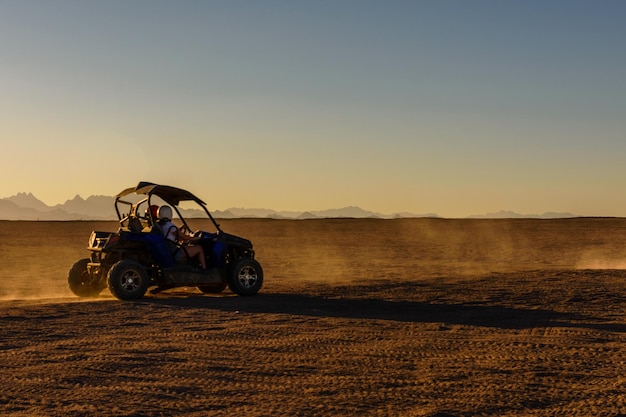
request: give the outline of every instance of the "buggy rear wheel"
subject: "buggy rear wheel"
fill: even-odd
[[[118,262],[111,267],[108,274],[108,286],[110,291],[116,298],[124,300],[131,299],[138,299],[144,296],[149,286],[149,277],[142,265],[130,259],[126,259]]]
[[[99,283],[97,278],[95,279],[89,274],[87,265],[91,261],[87,257],[78,261],[73,265],[68,274],[68,283],[71,291],[76,295],[80,297],[95,297],[101,292],[104,287]]]
[[[243,258],[236,261],[232,267],[228,283],[230,290],[238,295],[247,296],[255,295],[261,288],[263,281],[263,271],[260,264],[255,259],[249,258]]]

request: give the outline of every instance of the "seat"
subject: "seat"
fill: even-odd
[[[128,226],[131,233],[138,233],[142,232],[143,228],[144,228],[140,220],[136,217],[131,217],[129,220],[129,224]]]

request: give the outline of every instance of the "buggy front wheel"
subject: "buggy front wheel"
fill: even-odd
[[[260,264],[255,259],[249,258],[243,258],[236,261],[232,267],[228,283],[228,285],[231,291],[239,295],[248,296],[255,295],[261,288],[263,281],[263,271]]]

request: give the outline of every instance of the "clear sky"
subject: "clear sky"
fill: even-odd
[[[626,1],[514,0],[279,0],[163,1],[157,0],[0,0],[0,138],[2,149],[0,198],[28,191],[52,206],[78,195],[111,195],[142,180],[180,186],[202,197],[212,209],[242,207],[284,210],[317,210],[355,205],[385,214],[405,211],[455,217],[505,210],[529,214],[553,211],[589,215],[626,216]]]

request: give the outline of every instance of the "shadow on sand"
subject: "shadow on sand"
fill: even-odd
[[[443,304],[403,301],[393,301],[377,299],[343,298],[332,298],[308,295],[263,293],[252,297],[191,295],[186,297],[146,298],[138,302],[159,304],[182,308],[197,308],[233,312],[279,314],[331,318],[386,320],[401,322],[440,323],[444,325],[458,325],[488,327],[507,329],[523,329],[539,327],[561,327],[584,328],[615,332],[626,332],[626,325],[622,323],[609,323],[602,319],[538,308],[513,308],[494,305],[474,304]]]

